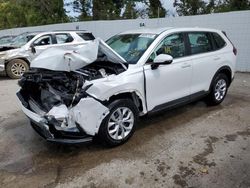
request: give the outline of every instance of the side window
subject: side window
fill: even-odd
[[[50,45],[52,44],[52,39],[51,35],[46,35],[44,36],[43,36],[34,41],[34,46],[37,46]]]
[[[213,37],[215,45],[215,50],[217,50],[223,48],[226,44],[226,42],[224,40],[219,34],[215,33],[211,33]]]
[[[96,39],[95,38],[92,33],[77,33],[81,38],[87,41],[92,40]]]
[[[150,57],[149,61],[153,61],[155,57],[161,54],[166,54],[170,55],[174,58],[177,58],[185,56],[185,47],[183,35],[180,33],[176,34],[173,34],[169,36],[166,37],[159,45]]]
[[[69,43],[73,41],[73,37],[69,34],[63,33],[65,34],[55,34],[57,42],[57,44],[60,44]]]
[[[203,33],[197,32],[193,33],[188,33],[189,43],[190,41],[191,54],[197,54],[202,53],[209,52],[213,50],[212,47],[211,40],[210,42],[208,33]]]

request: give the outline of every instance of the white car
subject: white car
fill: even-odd
[[[42,52],[47,49],[54,47],[68,49],[72,49],[86,41],[94,40],[94,36],[90,32],[86,31],[54,31],[52,32],[29,32],[21,34],[14,38],[12,42],[7,45],[0,45],[0,74],[5,73],[11,78],[17,79],[21,77],[23,73],[29,70],[30,62]]]
[[[158,29],[145,29],[123,32],[109,39],[106,43],[101,40],[97,39],[74,51],[65,51],[58,49],[51,49],[38,56],[31,64],[31,71],[25,74],[19,82],[21,89],[17,95],[20,99],[23,112],[28,116],[34,129],[43,137],[49,141],[65,143],[77,143],[91,141],[96,135],[107,145],[114,146],[122,144],[128,140],[135,131],[138,117],[165,109],[169,109],[204,97],[210,105],[218,105],[223,101],[234,76],[237,51],[224,32],[212,29],[194,28],[160,28]]]

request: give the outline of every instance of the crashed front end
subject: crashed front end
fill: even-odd
[[[89,95],[86,91],[91,85],[84,86],[85,82],[84,77],[76,73],[59,72],[37,69],[24,74],[19,83],[22,89],[17,94],[17,95],[22,104],[22,110],[30,118],[32,127],[43,137],[49,141],[69,143],[78,143],[91,141],[93,136],[97,133],[98,125],[109,112],[108,108],[107,108],[98,101]]]
[[[105,106],[104,102],[100,101],[89,94],[87,90],[93,85],[92,80],[101,79],[112,75],[116,75],[126,70],[123,65],[110,62],[115,58],[108,58],[109,54],[103,54],[101,59],[96,56],[100,53],[100,49],[99,43],[95,42],[87,45],[86,49],[89,49],[90,44],[99,50],[94,50],[96,54],[87,53],[85,49],[80,49],[85,53],[80,53],[76,51],[72,52],[64,52],[60,50],[54,50],[53,57],[50,56],[51,50],[38,57],[34,61],[30,71],[25,73],[19,81],[19,84],[21,88],[17,95],[21,103],[21,107],[23,111],[30,120],[32,126],[42,137],[51,142],[70,143],[80,143],[92,141],[93,137],[97,134],[100,126],[103,120],[109,113],[109,109]]]

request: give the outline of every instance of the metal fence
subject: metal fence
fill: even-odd
[[[105,40],[113,35],[126,30],[138,28],[142,26],[147,27],[202,27],[213,28],[222,30],[226,31],[229,37],[233,42],[238,49],[237,71],[250,72],[250,63],[248,55],[250,52],[250,11],[240,11],[238,12],[220,13],[214,14],[194,16],[178,17],[174,17],[155,19],[144,19],[122,20],[96,21],[75,22],[71,23],[59,24],[48,25],[32,27],[19,28],[4,30],[0,30],[0,36],[4,35],[17,34],[28,31],[41,31],[64,30],[76,30],[74,29],[87,30],[92,31],[95,36],[101,38]]]

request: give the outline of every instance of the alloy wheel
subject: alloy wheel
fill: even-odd
[[[216,84],[214,92],[215,99],[218,101],[222,100],[225,96],[227,88],[227,84],[225,80],[224,79],[220,79]]]
[[[26,70],[26,68],[24,64],[20,63],[14,63],[11,67],[11,71],[14,75],[19,77],[23,75]]]
[[[133,113],[129,108],[125,107],[120,107],[116,109],[111,115],[108,122],[108,132],[109,136],[115,140],[121,140],[128,136],[132,129],[134,125],[135,118]]]

